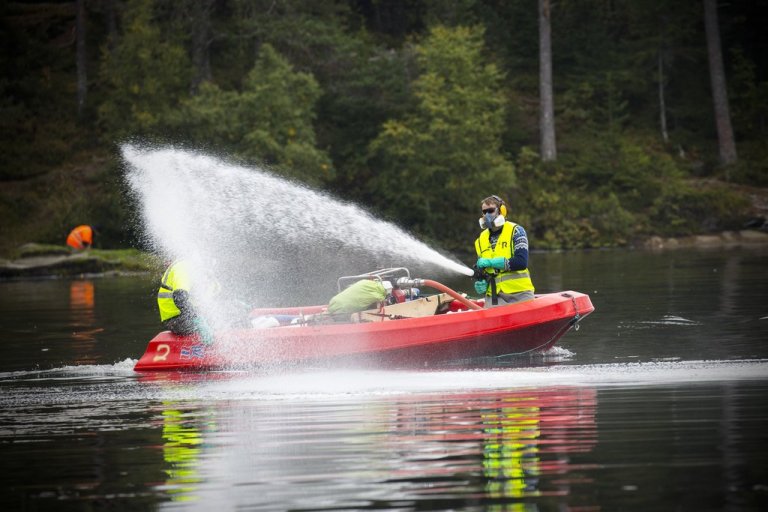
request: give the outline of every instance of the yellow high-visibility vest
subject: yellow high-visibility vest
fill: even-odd
[[[475,241],[475,248],[478,257],[490,258],[503,257],[511,260],[514,256],[513,234],[517,224],[507,221],[504,225],[494,248],[490,243],[490,229],[485,229]],[[500,271],[489,268],[485,270],[495,276],[497,292],[512,294],[527,291],[535,291],[528,268],[515,271]],[[490,286],[485,294],[490,296],[492,291]]]
[[[171,265],[165,272],[161,280],[161,284],[157,296],[158,309],[160,313],[161,321],[165,321],[171,318],[178,316],[180,312],[173,300],[173,290],[184,290],[189,292],[191,285],[189,267],[188,263],[183,260],[178,260]]]

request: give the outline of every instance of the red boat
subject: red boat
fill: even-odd
[[[213,344],[203,343],[196,335],[180,336],[167,331],[161,332],[150,341],[144,354],[134,367],[136,371],[228,369],[248,367],[267,368],[288,365],[349,365],[397,368],[436,367],[475,359],[522,355],[549,350],[570,329],[595,309],[588,295],[573,291],[537,295],[532,301],[483,309],[483,300],[473,300],[435,281],[424,279],[411,279],[406,269],[385,269],[364,275],[341,278],[339,288],[348,279],[385,279],[405,270],[406,276],[395,279],[395,291],[410,293],[415,289],[432,288],[441,292],[342,316],[342,321],[327,314],[327,306],[256,309],[251,314],[255,328],[236,329],[216,334]]]

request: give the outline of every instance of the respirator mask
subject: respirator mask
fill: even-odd
[[[505,222],[504,216],[499,213],[497,215],[497,208],[492,211],[484,211],[482,216],[479,220],[479,224],[482,229],[488,229],[497,228],[503,226]]]

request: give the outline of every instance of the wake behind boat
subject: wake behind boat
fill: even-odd
[[[387,289],[386,300],[376,307],[355,312],[331,313],[328,305],[301,307],[255,309],[251,313],[253,328],[235,329],[216,334],[213,344],[204,344],[197,335],[181,336],[165,330],[154,337],[135,367],[135,371],[224,369],[284,365],[361,365],[392,368],[431,367],[480,358],[513,356],[545,351],[554,346],[563,335],[594,310],[588,295],[573,291],[536,295],[535,300],[485,309],[483,300],[472,300],[440,283],[429,279],[412,279],[406,268],[395,268],[339,278],[339,289],[343,290],[360,281],[375,281]],[[436,294],[419,296],[419,291],[424,288],[435,290]]]

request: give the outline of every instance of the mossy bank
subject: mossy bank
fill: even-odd
[[[0,259],[0,280],[48,277],[66,277],[86,275],[116,275],[158,272],[161,268],[162,263],[156,256],[134,249],[101,250],[97,249],[75,252],[62,246],[28,243],[20,247],[7,259]]]

